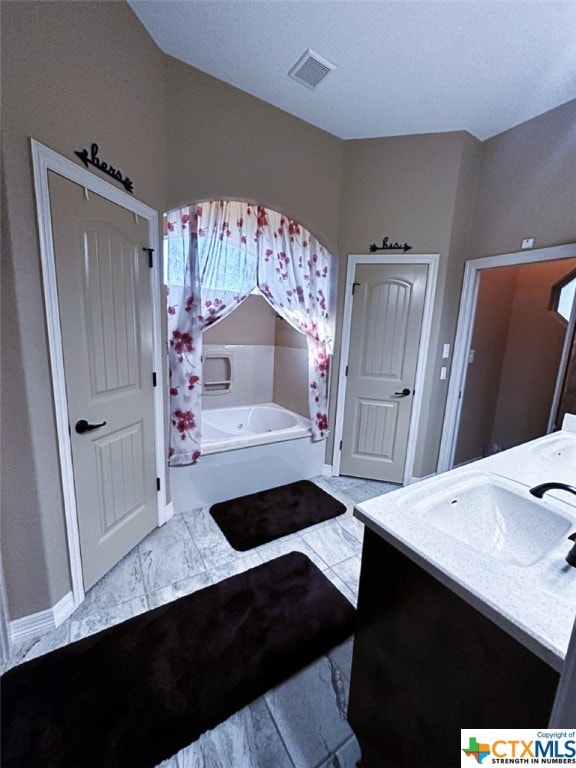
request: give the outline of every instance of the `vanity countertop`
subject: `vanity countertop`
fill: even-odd
[[[576,485],[576,464],[566,458],[566,452],[576,451],[576,416],[566,416],[562,430],[530,442],[356,505],[355,514],[363,523],[413,560],[554,668],[561,670],[576,615],[576,569],[566,564],[565,557],[572,545],[566,534],[576,531],[576,496],[561,490],[547,492],[541,503],[566,518],[571,524],[568,530],[555,538],[551,548],[534,562],[524,565],[499,559],[491,555],[489,546],[481,549],[464,542],[430,524],[422,513],[427,493],[433,500],[437,487],[465,487],[468,478],[485,474],[486,483],[497,483],[500,477],[513,481],[521,496],[533,501],[528,489],[540,483],[555,481]]]

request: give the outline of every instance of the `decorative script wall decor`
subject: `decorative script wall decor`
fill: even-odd
[[[118,169],[109,164],[98,157],[99,147],[97,143],[92,143],[89,155],[87,148],[74,152],[82,161],[86,167],[92,165],[121,183],[128,192],[133,193],[133,182],[128,176],[124,176],[122,172]]]
[[[384,237],[382,242],[382,246],[379,247],[372,243],[369,247],[370,252],[375,252],[381,250],[401,250],[405,252],[412,249],[412,247],[406,243],[390,242],[388,237]]]

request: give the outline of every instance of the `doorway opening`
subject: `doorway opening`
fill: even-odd
[[[558,311],[558,287],[570,282],[576,263],[576,245],[567,245],[530,252],[521,252],[467,262],[438,470],[444,471],[536,438],[561,427],[565,385],[575,321],[574,312],[565,319]]]

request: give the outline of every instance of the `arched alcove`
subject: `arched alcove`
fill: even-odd
[[[253,293],[259,294],[288,325],[307,339],[308,405],[313,440],[325,438],[327,430],[327,375],[331,341],[329,315],[332,257],[320,242],[298,222],[281,213],[251,202],[220,200],[206,202],[169,212],[165,217],[165,244],[166,278],[168,289],[168,334],[170,365],[171,422],[172,432],[170,461],[172,465],[192,463],[199,458],[201,451],[201,413],[202,349],[204,332],[222,322]]]

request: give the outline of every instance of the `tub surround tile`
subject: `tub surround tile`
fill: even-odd
[[[309,419],[308,390],[308,352],[306,348],[300,349],[281,347],[275,347],[274,363],[273,401]]]
[[[273,400],[274,350],[274,345],[217,345],[205,344],[203,348],[203,355],[226,356],[231,356],[232,372],[232,385],[229,391],[216,394],[203,394],[202,407],[207,410],[229,407],[235,407],[268,402]]]
[[[182,540],[168,546],[158,548],[152,551],[141,553],[140,557],[144,583],[147,592],[151,592],[170,585],[205,571],[205,566],[199,551],[192,540]]]
[[[295,766],[318,766],[326,757],[327,753],[333,753],[353,735],[346,718],[347,694],[347,684],[337,667],[326,658],[322,658],[295,675],[282,685],[266,693],[264,697],[292,760]]]

